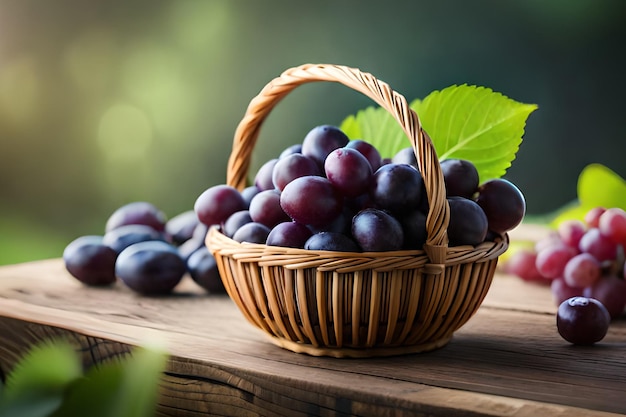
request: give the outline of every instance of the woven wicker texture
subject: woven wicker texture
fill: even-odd
[[[435,150],[428,136],[424,134],[418,116],[409,107],[405,98],[371,75],[345,66],[307,64],[287,70],[265,86],[251,102],[236,131],[227,170],[227,184],[242,190],[247,184],[251,157],[263,122],[277,103],[296,87],[305,83],[322,81],[337,82],[362,93],[387,110],[403,128],[414,150],[425,184],[430,208],[427,220],[427,241],[423,250],[359,253],[316,251],[235,242],[222,234],[218,228],[211,228],[207,237],[207,245],[216,258],[227,292],[250,322],[267,333],[273,342],[294,352],[341,357],[363,357],[401,354],[431,350],[445,345],[456,331],[475,313],[489,289],[499,255],[508,248],[508,239],[506,235],[477,246],[448,247],[446,230],[449,222],[449,211],[442,174]]]

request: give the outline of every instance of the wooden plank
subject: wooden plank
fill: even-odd
[[[172,356],[163,379],[159,415],[348,415],[545,416],[572,416],[626,414],[626,354],[626,327],[623,320],[614,323],[607,338],[598,346],[583,348],[569,346],[556,333],[552,300],[548,288],[526,284],[515,278],[498,275],[482,307],[445,348],[430,353],[391,358],[361,359],[315,358],[286,351],[270,344],[263,334],[248,323],[227,297],[206,294],[188,279],[173,297],[141,297],[120,286],[109,289],[93,289],[82,286],[66,273],[60,260],[50,260],[0,268],[0,368],[6,373],[25,349],[41,339],[62,335],[75,341],[87,366],[127,354],[132,346],[156,339],[165,341]]]

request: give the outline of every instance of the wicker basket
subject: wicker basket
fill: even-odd
[[[293,89],[304,83],[320,81],[338,82],[366,95],[393,115],[410,140],[425,182],[430,208],[427,220],[427,242],[422,250],[361,253],[314,251],[236,242],[222,234],[217,227],[211,228],[207,236],[207,245],[216,258],[226,290],[248,321],[268,334],[273,342],[286,349],[317,356],[356,357],[385,356],[428,351],[445,345],[456,330],[466,323],[479,307],[488,291],[494,274],[498,257],[508,248],[508,235],[499,236],[494,242],[486,242],[476,246],[447,247],[447,230],[449,211],[441,169],[432,143],[423,132],[418,116],[409,107],[405,98],[368,73],[344,66],[307,64],[287,70],[264,87],[257,97],[252,100],[236,131],[227,170],[227,184],[242,190],[246,185],[251,157],[262,123],[275,105]]]

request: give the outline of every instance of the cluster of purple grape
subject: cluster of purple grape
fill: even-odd
[[[626,267],[624,263],[624,250],[626,246],[626,212],[619,208],[610,208],[596,207],[586,213],[584,220],[570,220],[562,222],[555,231],[535,244],[535,248],[518,250],[505,264],[505,271],[518,276],[524,280],[544,283],[550,286],[555,303],[559,306],[559,316],[568,310],[576,309],[592,312],[593,319],[582,313],[584,320],[572,321],[571,330],[562,331],[563,325],[559,325],[559,330],[565,339],[579,344],[594,343],[604,337],[610,321],[622,315],[626,306]],[[592,329],[605,329],[600,339],[586,338],[580,335],[593,334]],[[606,314],[597,312],[598,309],[605,310]]]
[[[150,202],[134,202],[123,206],[114,211],[107,221],[104,235],[88,235],[79,237],[68,244],[65,249],[63,255],[65,266],[69,273],[84,284],[95,286],[113,285],[118,279],[128,287],[141,294],[166,294],[171,292],[187,273],[199,285],[210,293],[223,293],[224,289],[215,260],[204,244],[207,227],[199,222],[194,211],[190,210],[179,214],[168,220],[165,214]]]
[[[328,125],[314,127],[301,142],[286,149],[278,157],[268,161],[257,171],[252,185],[240,192],[233,187],[222,184],[210,187],[199,196],[194,206],[198,219],[207,226],[219,225],[224,234],[236,241],[313,250],[368,252],[421,249],[427,238],[426,223],[429,206],[424,183],[412,148],[407,147],[389,159],[383,159],[376,147],[363,140],[350,140],[338,127]],[[474,165],[467,160],[449,159],[441,162],[450,210],[448,233],[450,246],[477,245],[517,226],[525,215],[525,200],[519,189],[506,179],[494,179],[479,185],[479,175]]]

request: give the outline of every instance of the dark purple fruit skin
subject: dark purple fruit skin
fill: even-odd
[[[447,231],[450,246],[455,246],[470,245],[475,246],[485,241],[488,229],[488,221],[486,215],[478,204],[471,200],[460,197],[449,197],[448,201],[450,209],[450,217]]]
[[[205,245],[205,240],[193,237],[177,247],[179,256],[186,262],[191,255],[197,250]]]
[[[204,225],[203,223],[199,223],[194,230],[192,237],[177,247],[178,253],[185,262],[189,256],[199,248],[205,245],[205,241],[208,230],[208,226]]]
[[[558,333],[567,341],[576,345],[591,345],[603,339],[608,331],[611,319],[610,315],[606,308],[597,299],[578,296],[563,301],[559,306],[556,319]]]
[[[354,216],[352,223],[352,235],[355,240],[363,251],[368,252],[392,251],[401,249],[404,241],[402,226],[396,219],[384,211],[376,209],[365,209]]]
[[[238,190],[228,185],[220,184],[211,187],[204,191],[196,200],[194,204],[194,209],[199,220],[207,226],[218,225],[224,222],[234,212],[247,209],[248,205]]]
[[[302,153],[302,144],[295,144],[286,148],[280,153],[279,158],[280,159],[293,154]]]
[[[352,216],[357,213],[361,210],[367,208],[375,208],[375,205],[369,193],[364,194],[353,198],[346,198],[344,201],[344,208],[352,213]]]
[[[372,186],[370,193],[371,199],[378,208],[389,211],[394,214],[401,214],[420,208],[426,197],[424,191],[424,183],[420,173],[414,168],[406,164],[389,164],[381,166],[373,175]]]
[[[244,200],[246,209],[249,208],[250,201],[251,201],[254,196],[260,192],[260,191],[256,185],[252,185],[245,188],[241,191],[241,195]]]
[[[427,230],[426,225],[427,215],[418,210],[416,210],[402,216],[399,220],[403,230],[404,238],[403,249],[422,249],[427,239]]]
[[[479,186],[479,175],[477,169],[470,161],[459,159],[447,159],[440,162],[440,165],[446,186],[447,196],[458,196],[466,198],[472,198]]]
[[[295,179],[287,185],[281,194],[280,201],[281,207],[293,220],[303,224],[315,226],[322,226],[332,221],[340,214],[343,207],[343,198],[326,178],[314,176],[307,176]]]
[[[270,228],[274,227],[276,224],[291,220],[280,205],[281,192],[275,189],[268,190],[262,191],[255,196],[250,203],[249,212],[252,219],[255,222],[261,223]]]
[[[329,125],[322,125],[314,128],[307,133],[302,143],[302,154],[311,158],[322,168],[325,160],[329,153],[338,148],[348,145],[349,139],[345,133],[335,126]]]
[[[523,220],[526,209],[525,199],[522,193],[514,184],[507,180],[501,178],[491,180],[484,183],[479,187],[476,202],[481,206],[489,221],[489,229],[498,233],[504,233],[514,228]]]
[[[376,147],[365,141],[360,139],[351,140],[345,147],[355,149],[358,151],[367,159],[371,167],[373,173],[382,165],[382,158],[379,152]]]
[[[232,239],[238,242],[245,242],[252,243],[265,244],[265,243],[270,232],[270,228],[260,223],[255,222],[251,222],[243,225],[236,231],[232,237]]]
[[[195,212],[192,210],[188,210],[177,215],[168,220],[165,226],[165,232],[171,239],[174,244],[179,245],[191,238],[196,227],[200,223]]]
[[[272,246],[276,246],[298,248],[304,248],[305,241],[313,234],[308,227],[299,223],[293,222],[285,222],[277,225],[271,230],[266,240],[266,244]]]
[[[295,153],[281,158],[276,164],[272,176],[274,187],[282,191],[287,184],[296,178],[304,176],[313,175],[322,176],[322,171],[316,162],[310,158],[305,156],[300,153]]]
[[[325,224],[321,226],[308,226],[312,233],[327,232],[344,233],[342,234],[350,235],[351,231],[351,227],[352,219],[354,215],[355,211],[349,208],[344,206],[343,210],[336,218]]]
[[[583,295],[588,298],[593,298],[601,302],[605,307],[613,320],[621,316],[624,312],[624,307],[622,294],[626,292],[626,281],[616,275],[610,274],[604,276],[591,286],[583,289]]]
[[[222,231],[227,237],[232,237],[239,228],[245,224],[253,221],[251,216],[249,210],[243,210],[234,213],[225,221],[223,226]]]
[[[326,159],[324,165],[325,174],[329,181],[346,197],[356,197],[368,191],[371,184],[373,174],[370,163],[365,156],[355,149],[346,147],[336,149],[329,154]]]
[[[171,292],[181,280],[187,269],[184,260],[180,257],[176,248],[167,243],[159,241],[145,241],[130,246],[119,254],[115,267],[115,271],[120,280],[131,289],[141,294],[150,295],[166,294]]]
[[[127,247],[135,243],[152,240],[164,240],[163,234],[149,226],[140,224],[130,224],[128,225],[120,226],[108,232],[103,236],[102,243],[108,246],[118,254]]]
[[[208,232],[209,228],[208,226],[202,223],[199,223],[194,230],[191,239],[196,239],[204,241]]]
[[[306,242],[303,249],[312,250],[328,251],[351,252],[361,252],[360,248],[354,240],[344,234],[331,232],[320,232],[312,235]]]
[[[278,163],[278,158],[267,161],[259,168],[255,177],[254,183],[260,191],[269,190],[275,188],[272,179],[274,166]]]
[[[161,232],[165,230],[165,226],[167,222],[167,218],[164,213],[151,203],[141,202],[133,202],[122,206],[115,210],[107,220],[105,228],[105,232],[107,232],[121,226],[131,224],[143,224],[151,227],[156,230]]]
[[[115,269],[115,262],[118,254],[112,249],[102,243],[102,236],[89,235],[79,237],[68,244],[64,250],[63,255],[63,259],[67,270],[71,275],[84,284],[92,286],[105,286],[110,285],[116,282]]]
[[[395,154],[388,163],[399,164],[406,164],[411,166],[417,169],[418,168],[417,161],[413,148],[409,147],[402,149]]]
[[[200,286],[210,293],[222,294],[226,292],[218,269],[216,260],[209,250],[204,246],[192,253],[187,260],[187,269],[192,279]]]

